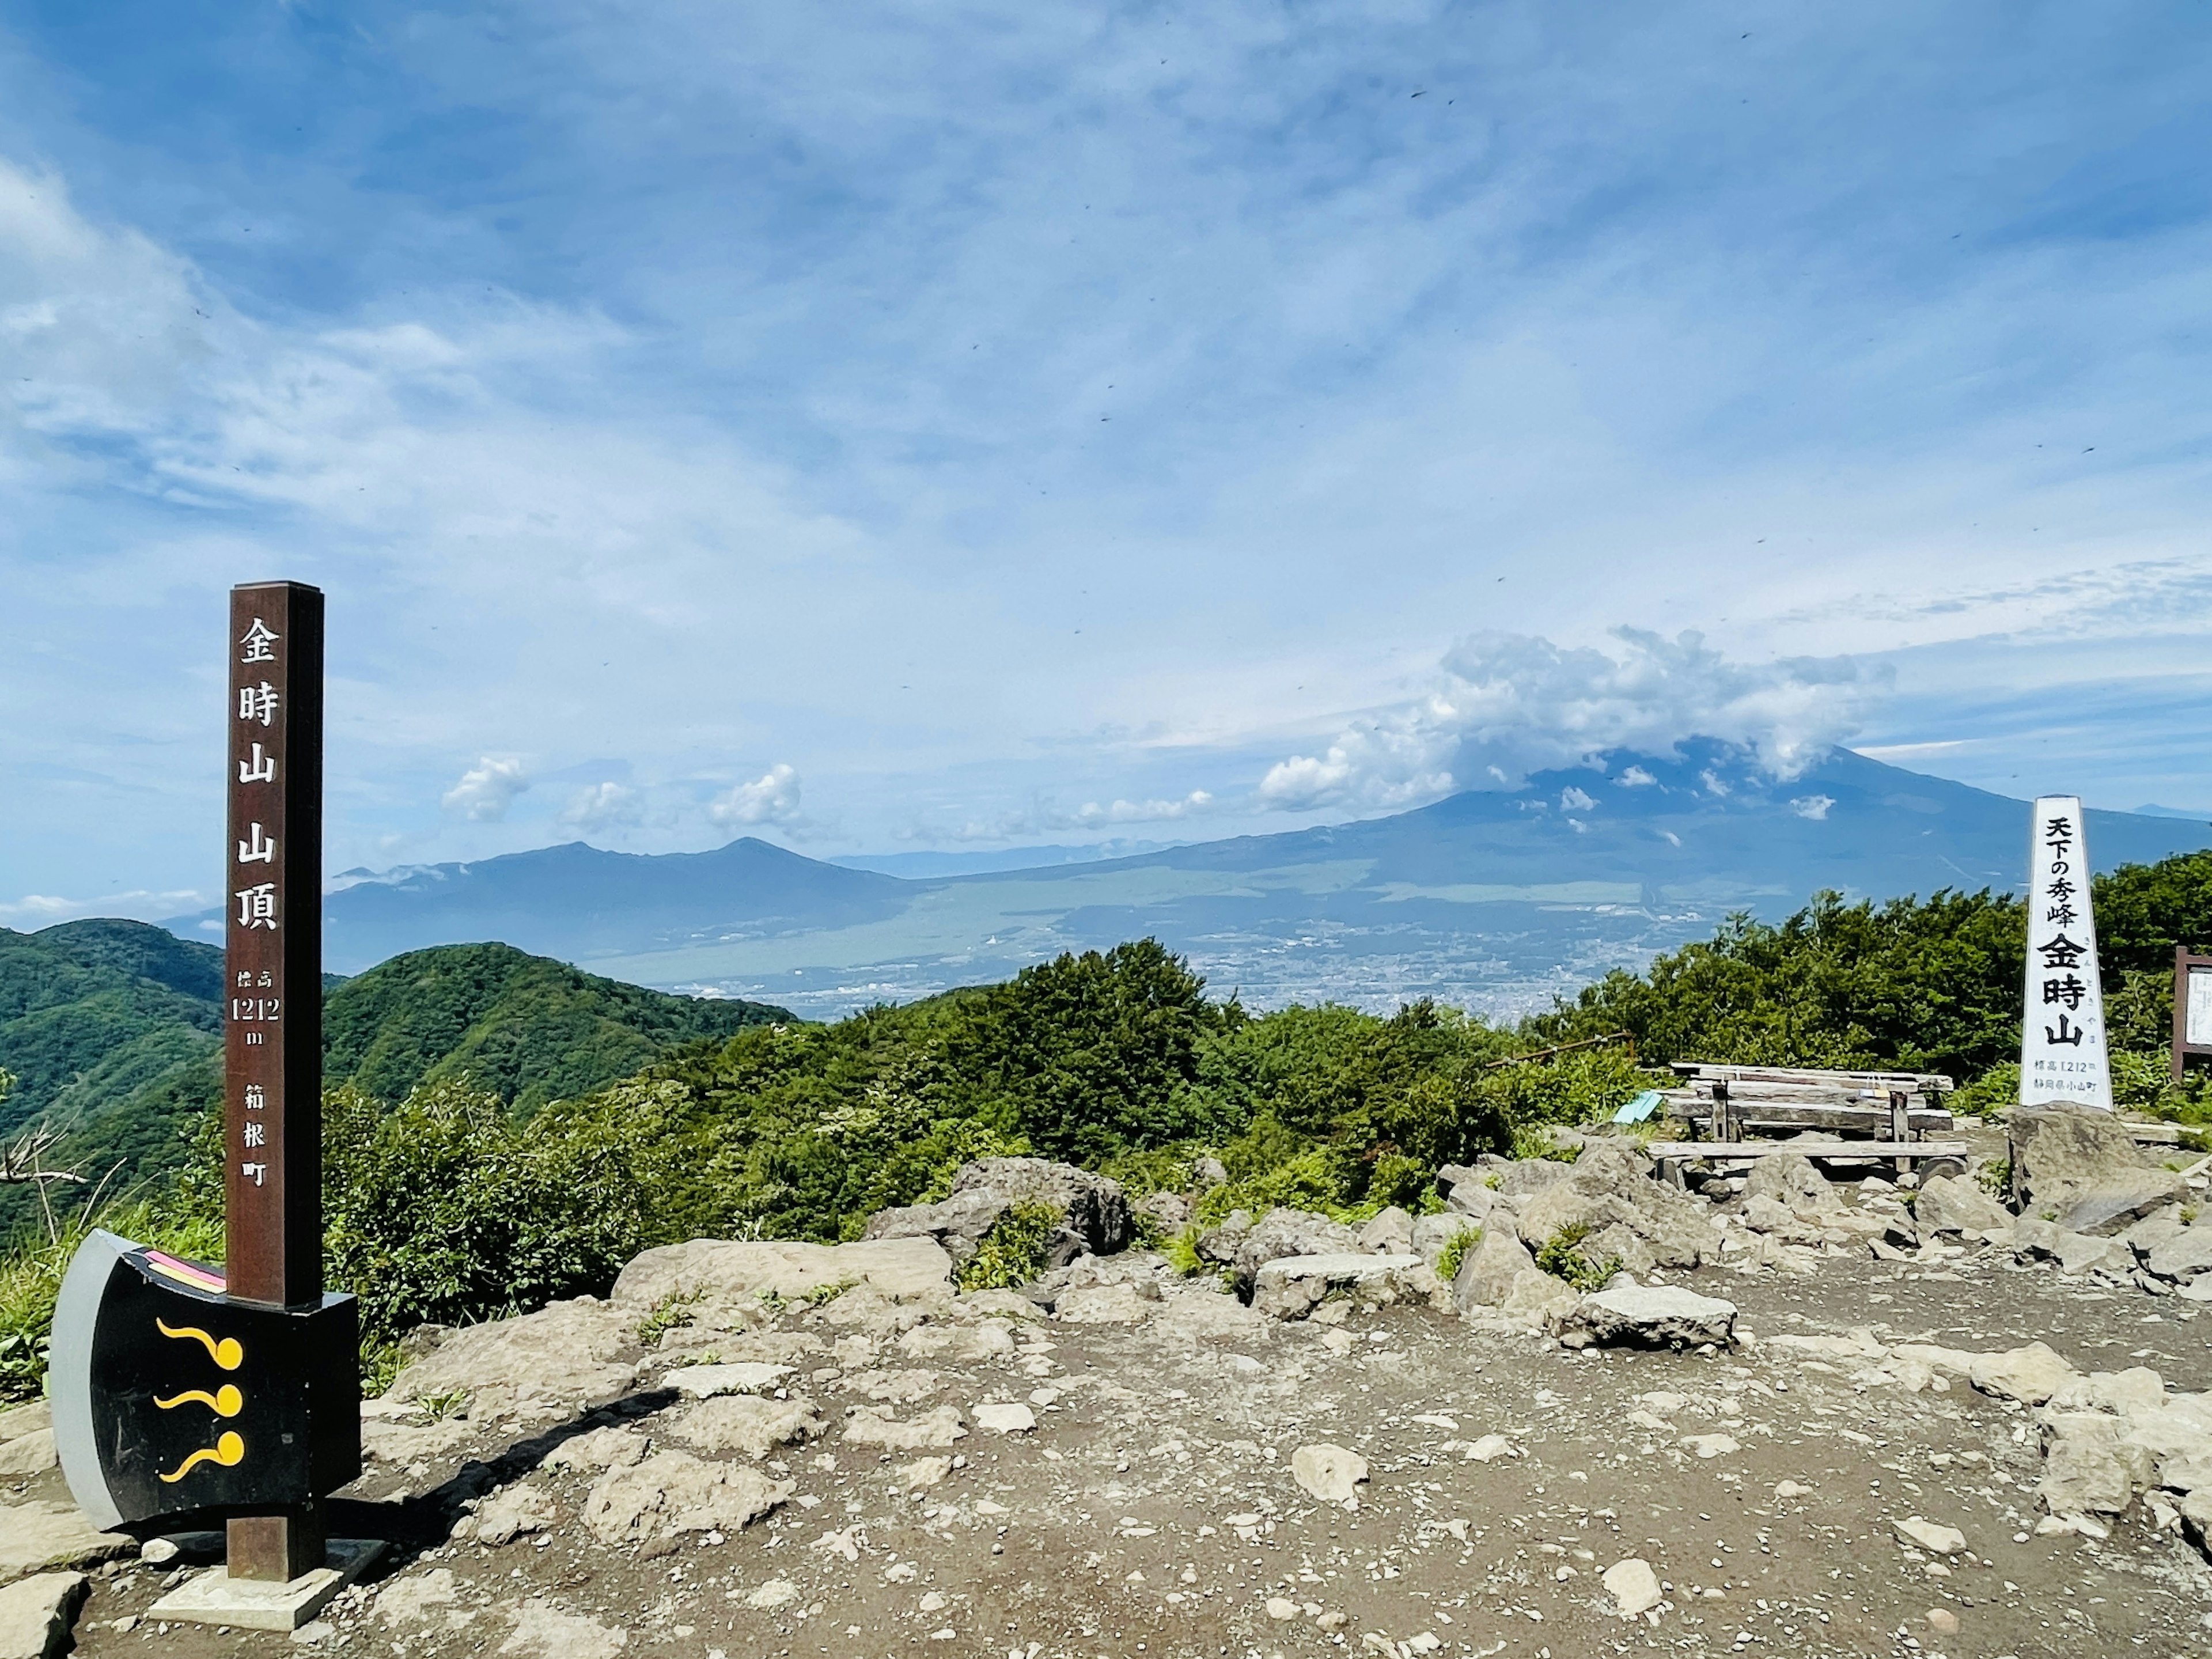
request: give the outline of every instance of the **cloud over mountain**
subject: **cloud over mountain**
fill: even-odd
[[[1439,681],[1423,698],[1347,726],[1319,755],[1294,755],[1270,767],[1257,790],[1261,804],[1278,810],[1400,807],[1469,787],[1516,786],[1531,770],[1584,763],[1608,750],[1666,755],[1691,737],[1715,738],[1749,751],[1769,774],[1786,781],[1856,730],[1867,709],[1887,690],[1889,672],[1850,658],[1788,658],[1759,665],[1733,661],[1692,629],[1669,640],[1649,630],[1614,629],[1619,651],[1563,647],[1540,637],[1487,631],[1462,640],[1442,659]]]

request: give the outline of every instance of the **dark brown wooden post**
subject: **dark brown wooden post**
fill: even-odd
[[[2172,1030],[2171,1064],[2172,1080],[2178,1085],[2185,1079],[2185,1048],[2187,1040],[2186,1020],[2190,953],[2186,946],[2177,945],[2175,954],[2173,1010]]]
[[[280,581],[234,587],[230,608],[228,790],[226,1003],[227,1279],[231,1297],[283,1307],[318,1304],[323,1294],[320,1189],[321,987],[320,908],[323,763],[324,596],[315,587]],[[284,1514],[232,1517],[228,1523],[228,1571],[233,1577],[287,1582],[324,1565],[325,1542],[323,1509],[316,1503]]]

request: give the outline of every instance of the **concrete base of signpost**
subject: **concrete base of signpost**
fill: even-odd
[[[288,1583],[232,1579],[225,1568],[216,1568],[185,1583],[154,1604],[145,1619],[287,1632],[305,1625],[383,1553],[386,1547],[381,1540],[330,1540],[324,1565]]]

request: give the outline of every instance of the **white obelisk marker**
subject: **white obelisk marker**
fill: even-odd
[[[2044,797],[2034,803],[2031,844],[2024,1018],[2020,1085],[2021,1104],[2066,1099],[2109,1109],[2112,1102],[2081,805],[2077,797]]]

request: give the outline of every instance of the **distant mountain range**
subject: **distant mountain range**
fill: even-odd
[[[18,1080],[0,1113],[0,1133],[38,1120],[67,1132],[51,1164],[122,1179],[173,1166],[184,1152],[182,1135],[221,1095],[222,951],[136,921],[88,919],[27,934],[0,928],[0,1066]],[[790,1016],[783,1009],[742,1000],[701,1000],[619,984],[498,943],[440,947],[401,956],[351,980],[328,983],[325,1014],[325,1077],[396,1102],[418,1083],[465,1076],[523,1110],[629,1076],[678,1046]],[[21,1218],[31,1201],[27,1188],[0,1188],[0,1226]]]
[[[1730,910],[1784,915],[1823,887],[1879,898],[1938,889],[2015,888],[2026,868],[2027,804],[1837,750],[1794,780],[1777,781],[1729,745],[1699,741],[1671,756],[1607,755],[1601,766],[1539,773],[1519,790],[1465,793],[1416,811],[1344,825],[1178,846],[1105,860],[1074,861],[1059,847],[1033,867],[908,878],[817,860],[748,837],[710,853],[638,856],[572,844],[495,859],[343,878],[326,900],[325,943],[331,967],[349,970],[429,944],[495,939],[635,983],[707,994],[761,997],[817,1016],[995,978],[1058,951],[1153,934],[1256,1006],[1328,998],[1375,1008],[1420,994],[1504,1014],[1536,1006],[1605,971],[1709,933]],[[2092,811],[2087,839],[2100,869],[2212,845],[2212,826],[2200,820]],[[212,912],[170,924],[211,938],[222,924]]]

